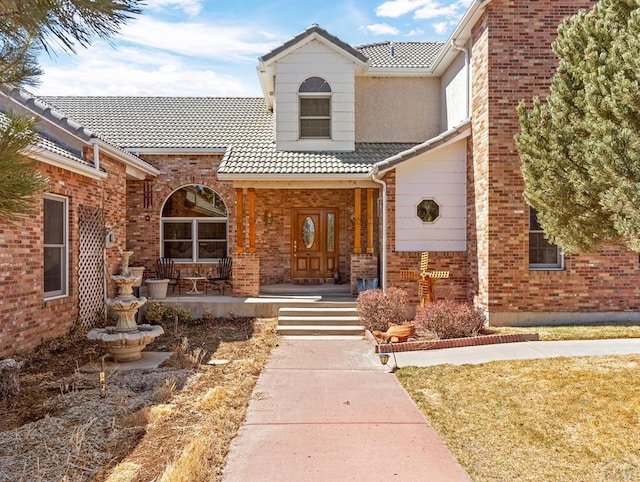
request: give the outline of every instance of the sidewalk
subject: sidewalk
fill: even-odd
[[[640,338],[632,339],[553,341],[511,343],[431,350],[407,352],[400,352],[395,354],[399,366],[427,366],[443,364],[452,364],[456,365],[469,364],[479,364],[502,360],[536,359],[540,358],[609,355],[640,354]],[[392,356],[389,363],[393,363]]]
[[[388,368],[381,365],[370,344],[363,340],[300,340],[282,339],[259,378],[243,427],[231,447],[223,477],[223,482],[325,482],[329,480],[356,482],[396,481],[409,482],[466,481],[470,479],[417,408]]]

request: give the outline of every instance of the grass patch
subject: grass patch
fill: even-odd
[[[637,382],[640,365],[640,355],[494,362],[482,365],[415,367],[402,368],[395,374],[474,481],[524,480],[529,481],[563,481],[640,480],[640,386]]]
[[[496,334],[523,334],[538,333],[541,341],[576,340],[590,340],[624,338],[640,338],[640,325],[637,323],[592,323],[594,324],[574,325],[548,326],[520,327],[491,327],[485,332]]]

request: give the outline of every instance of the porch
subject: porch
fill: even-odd
[[[179,305],[191,312],[194,318],[199,318],[205,310],[217,317],[224,317],[232,313],[236,316],[242,317],[246,316],[253,317],[270,318],[277,317],[280,308],[287,307],[311,307],[315,304],[328,302],[353,306],[355,301],[349,284],[296,285],[292,284],[261,285],[259,295],[255,297],[236,297],[228,295],[208,294],[176,294],[169,292],[166,298],[157,300],[150,299],[149,301],[158,301],[171,306]],[[147,296],[146,290],[143,286],[140,291],[140,296]],[[147,305],[141,308],[142,313]]]

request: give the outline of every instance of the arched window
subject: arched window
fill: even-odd
[[[162,256],[184,262],[212,262],[227,256],[228,238],[228,213],[225,203],[219,195],[212,190],[202,185],[188,185],[177,190],[169,196],[162,209],[161,226],[161,238]]]
[[[298,90],[299,100],[299,136],[301,139],[326,138],[331,138],[331,88],[327,81],[319,77],[310,77],[303,81]]]

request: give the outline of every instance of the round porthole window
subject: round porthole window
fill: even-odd
[[[440,205],[433,199],[424,199],[416,206],[416,214],[419,219],[424,223],[432,223],[436,221],[440,216]]]

